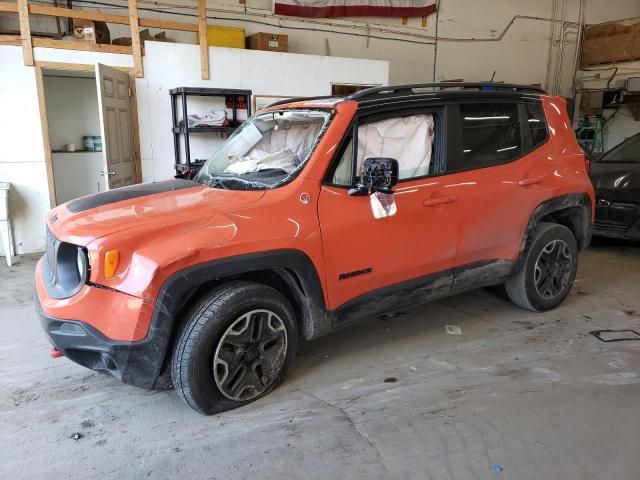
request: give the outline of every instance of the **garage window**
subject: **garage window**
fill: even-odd
[[[517,158],[522,155],[522,141],[519,118],[518,105],[509,103],[461,104],[460,109],[462,123],[462,161],[460,166],[465,169],[483,168],[508,162]]]

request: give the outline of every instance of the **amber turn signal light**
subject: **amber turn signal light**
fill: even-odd
[[[115,275],[117,268],[119,260],[119,250],[110,250],[105,253],[104,272],[104,278],[111,278]]]

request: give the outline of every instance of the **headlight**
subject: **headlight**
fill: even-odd
[[[57,250],[57,258],[56,266],[58,283],[62,290],[69,295],[75,294],[86,282],[89,268],[87,254],[83,248],[65,242],[61,242]]]
[[[88,265],[87,256],[84,250],[78,247],[76,260],[77,266],[78,277],[80,281],[86,280],[88,271]]]

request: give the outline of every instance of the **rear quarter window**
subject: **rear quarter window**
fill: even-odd
[[[545,143],[548,137],[546,119],[543,108],[542,103],[524,103],[528,127],[532,144],[532,148],[535,148]]]
[[[521,156],[523,152],[522,138],[518,103],[471,103],[459,105],[462,123],[462,161],[460,167],[464,169],[482,168],[509,162]]]

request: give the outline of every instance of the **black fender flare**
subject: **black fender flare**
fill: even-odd
[[[534,210],[531,216],[526,229],[517,261],[515,263],[513,271],[517,271],[525,261],[527,253],[532,243],[532,232],[539,223],[543,219],[549,215],[569,208],[578,207],[581,211],[581,217],[577,229],[577,240],[580,251],[587,248],[591,240],[593,224],[592,223],[592,204],[591,199],[587,193],[574,193],[551,198],[540,203]]]
[[[130,370],[131,375],[137,372],[142,378],[131,379],[127,382],[151,388],[158,379],[165,362],[178,314],[190,299],[198,288],[207,283],[262,271],[269,271],[279,276],[287,285],[289,294],[294,296],[296,310],[299,314],[300,330],[303,338],[309,339],[328,333],[332,327],[331,317],[326,308],[322,287],[318,273],[312,261],[304,252],[297,250],[275,250],[223,258],[195,265],[173,273],[163,284],[158,294],[147,335],[144,340],[134,343],[129,355],[129,368],[135,363],[137,367]]]

